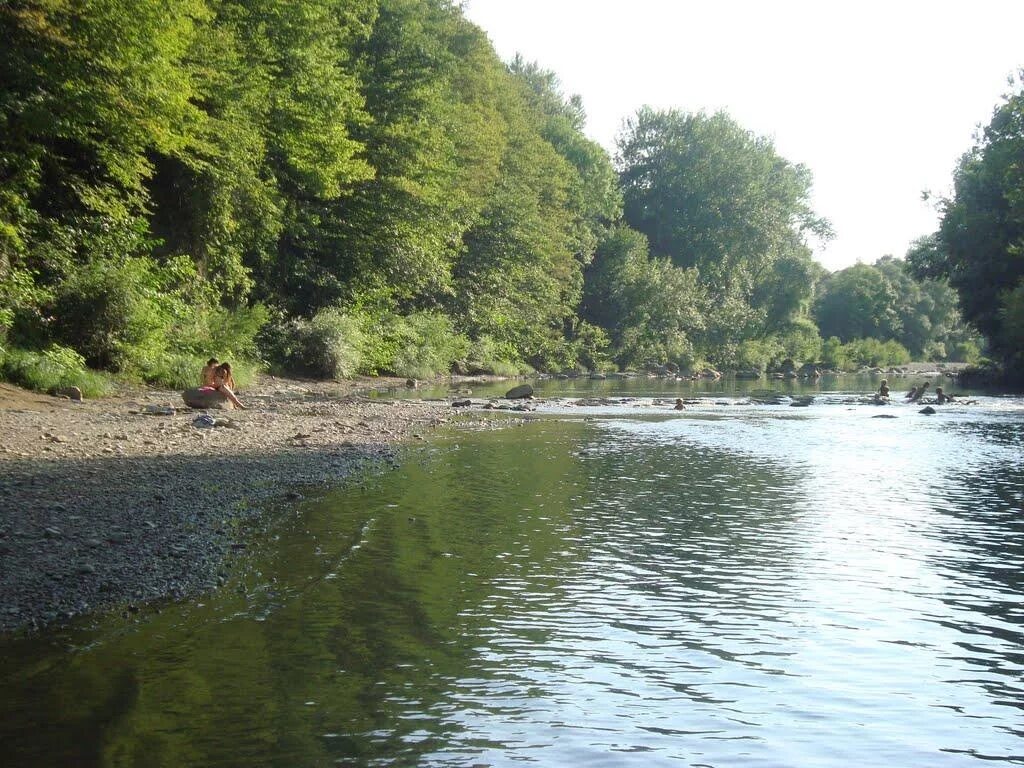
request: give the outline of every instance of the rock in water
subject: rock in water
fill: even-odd
[[[188,407],[199,409],[208,409],[215,408],[231,410],[235,407],[225,394],[215,389],[197,388],[191,388],[186,390],[182,394],[183,400]]]
[[[534,393],[532,386],[528,384],[522,384],[511,389],[505,394],[505,398],[510,399],[517,399],[531,397]]]
[[[929,415],[934,415],[937,411],[931,406],[927,406],[921,409],[918,413]]]

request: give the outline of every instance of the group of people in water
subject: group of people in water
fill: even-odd
[[[200,391],[208,391],[215,390],[221,393],[237,408],[245,410],[244,406],[234,393],[235,386],[230,363],[226,362],[221,363],[215,358],[211,357],[202,370]]]
[[[906,393],[904,399],[911,403],[919,402],[929,389],[930,383],[925,382],[919,386],[912,386],[910,390]],[[936,404],[943,404],[955,401],[955,396],[951,394],[946,394],[941,386],[935,387],[935,398]],[[888,383],[886,379],[882,379],[879,390],[875,396],[876,401],[881,402],[888,402],[890,394]]]

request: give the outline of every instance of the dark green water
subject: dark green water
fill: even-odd
[[[907,407],[892,407],[897,419],[872,419],[878,411],[838,392],[809,407],[708,406],[677,413],[644,402],[588,409],[554,404],[528,424],[497,432],[458,434],[409,449],[399,470],[367,479],[365,486],[305,502],[283,521],[232,586],[203,602],[173,606],[134,625],[114,616],[97,626],[0,646],[0,740],[8,765],[187,766],[504,765],[931,766],[1024,763],[1024,587],[1024,400],[993,397],[928,418]]]

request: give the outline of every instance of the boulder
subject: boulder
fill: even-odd
[[[931,406],[927,406],[919,410],[919,413],[927,415],[932,415],[936,414],[936,410]]]
[[[53,394],[58,397],[65,397],[75,401],[83,401],[83,395],[79,387],[75,386],[67,386],[55,390]]]
[[[230,410],[235,407],[225,394],[215,389],[195,388],[186,389],[182,394],[183,400],[188,407],[199,409],[225,409]]]
[[[528,384],[523,384],[512,388],[506,392],[505,397],[507,399],[518,399],[531,397],[534,393],[533,387]]]

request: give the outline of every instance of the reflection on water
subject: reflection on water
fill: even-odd
[[[410,452],[399,471],[308,504],[287,520],[233,587],[202,603],[174,607],[134,628],[111,621],[99,630],[63,631],[41,641],[8,643],[0,663],[0,737],[16,765],[503,765],[526,760],[542,765],[954,766],[989,760],[1024,763],[1021,711],[1024,702],[1021,568],[1024,563],[1024,476],[1020,401],[996,400],[929,419],[905,409],[895,420],[872,420],[870,409],[838,406],[742,408],[678,413],[626,408],[553,410],[525,426],[498,433],[459,435]]]

